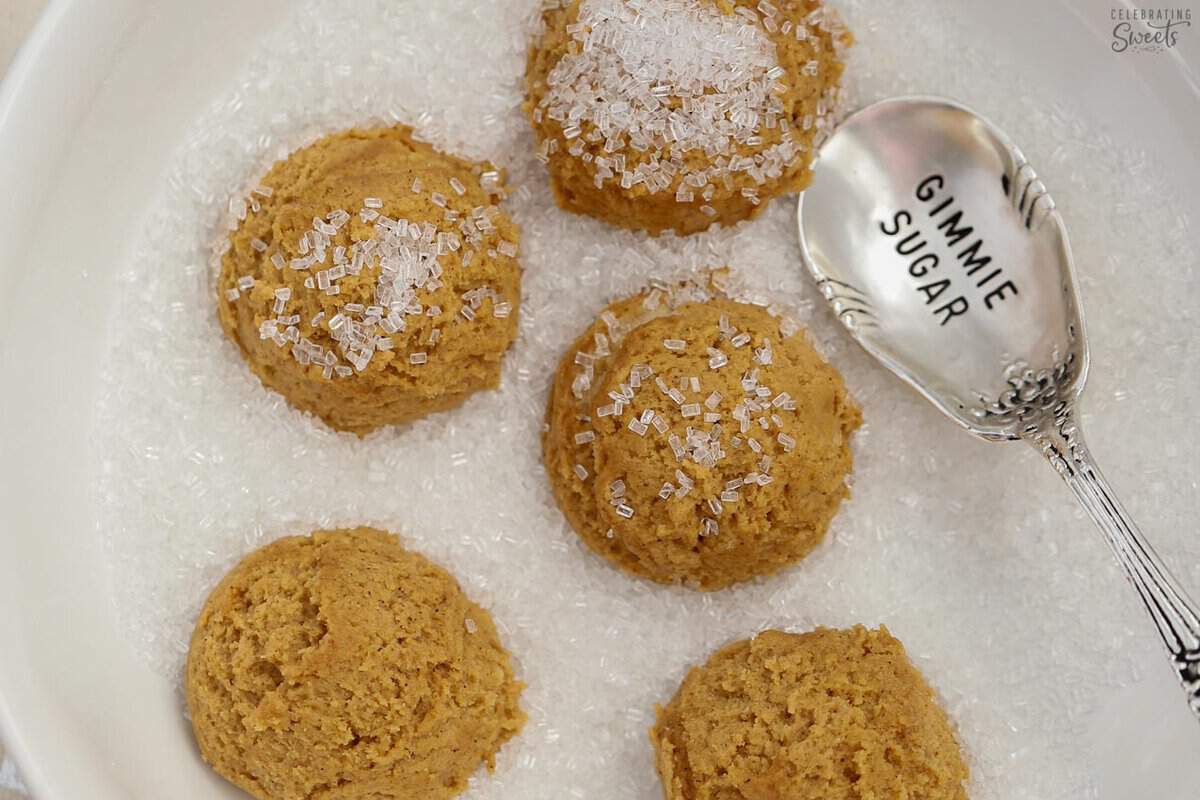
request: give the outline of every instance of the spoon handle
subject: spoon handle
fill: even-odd
[[[1200,609],[1170,572],[1134,523],[1097,467],[1084,441],[1073,410],[1068,408],[1029,439],[1056,469],[1104,535],[1128,579],[1137,591],[1146,609],[1151,616],[1168,651],[1174,669],[1186,692],[1191,711],[1200,718]]]

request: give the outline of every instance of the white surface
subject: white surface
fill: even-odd
[[[0,324],[4,461],[0,513],[0,721],[41,800],[233,796],[195,757],[172,682],[151,669],[120,623],[96,521],[93,412],[109,350],[108,327],[116,305],[113,275],[139,268],[149,202],[176,197],[162,184],[180,165],[172,155],[202,119],[230,120],[209,106],[232,91],[250,53],[290,3],[234,4],[60,4],[0,98]],[[644,666],[647,638],[670,636],[680,608],[698,622],[722,612],[715,640],[768,621],[798,624],[887,621],[907,642],[974,737],[987,721],[1040,718],[1008,704],[1022,697],[1021,687],[997,683],[992,698],[977,692],[985,658],[1008,657],[1019,628],[1043,625],[1017,591],[1020,568],[1039,570],[1038,552],[1025,560],[1008,530],[1047,523],[1027,547],[1079,557],[1080,574],[1059,565],[1049,599],[1064,603],[1099,643],[1077,652],[1047,638],[1028,663],[1054,666],[1029,678],[1071,710],[1093,705],[1096,692],[1110,693],[1089,728],[1090,763],[1103,797],[1167,797],[1197,784],[1198,739],[1152,639],[1095,537],[1047,470],[1026,454],[968,441],[850,348],[815,306],[811,324],[866,405],[871,434],[860,442],[857,498],[838,519],[836,540],[780,582],[707,602],[637,586],[646,628],[621,632],[612,646],[624,657],[608,671]],[[1168,57],[1117,60],[1104,42],[1107,8],[1079,14],[1098,34],[1065,36],[1071,16],[1032,2],[995,9],[980,3],[969,19],[951,21],[1002,47],[1003,60],[1027,65],[1012,81],[1038,78],[1113,139],[1112,158],[1151,150],[1151,162],[1124,185],[1078,155],[1093,152],[1092,128],[1024,118],[1025,98],[963,97],[1004,125],[1046,175],[1075,237],[1095,358],[1088,426],[1094,449],[1134,511],[1192,588],[1200,585],[1196,562],[1179,562],[1195,510],[1196,430],[1181,418],[1155,410],[1194,408],[1198,388],[1194,371],[1157,384],[1163,335],[1191,333],[1182,289],[1195,286],[1195,265],[1155,246],[1168,233],[1194,255],[1197,235],[1167,218],[1142,219],[1136,209],[1109,218],[1129,228],[1096,231],[1089,245],[1077,209],[1121,204],[1149,197],[1140,181],[1166,169],[1168,188],[1193,201],[1200,170],[1185,145],[1200,129],[1195,98]],[[569,615],[552,634],[586,636],[605,603],[584,589],[636,590],[583,552],[551,517],[533,531],[498,521],[486,499],[462,510],[468,520],[457,542],[426,510],[405,511],[401,495],[374,513],[397,524],[484,595],[502,623],[520,614],[519,580],[488,569],[494,533],[561,544],[544,590]],[[538,779],[541,773],[570,778],[570,764],[522,765],[523,754],[548,744],[547,727],[559,727],[568,739],[587,736],[589,713],[553,684],[551,659],[577,651],[516,625],[510,641],[538,703],[531,729],[504,754],[501,775],[515,797],[561,797],[571,788]],[[527,285],[533,305],[560,289],[590,237],[660,256],[670,250],[546,209],[545,187],[534,171],[519,220],[547,243],[526,253]],[[872,559],[889,535],[921,555],[907,566],[923,584],[918,602],[942,597],[944,613],[891,612],[855,583],[854,561]],[[504,392],[469,404],[466,415],[526,402],[529,419],[510,434],[520,460],[533,451],[542,377],[520,381],[514,365],[553,358],[571,323],[547,336],[525,325]],[[645,720],[608,719],[622,787],[647,799],[656,792],[643,735]],[[780,203],[764,220],[712,245],[744,269],[788,244],[787,203]],[[937,468],[923,492],[943,502],[910,508],[881,482],[903,447],[923,448]],[[700,633],[683,640],[670,673],[639,677],[625,692],[629,705],[647,710],[710,645]],[[472,429],[472,417],[452,415],[366,446],[362,453],[385,454]],[[952,505],[977,472],[994,476],[995,496],[973,498],[973,514],[995,519],[983,529],[957,529]],[[639,281],[638,269],[622,269],[572,298],[573,309],[597,308],[605,291]],[[289,425],[286,409],[256,408],[253,382],[218,384],[213,407],[240,390],[252,413]],[[954,70],[979,69],[981,61],[947,61],[929,91],[954,89]],[[452,111],[434,109],[434,135],[466,137]],[[940,558],[973,550],[995,560],[995,582],[977,561],[956,566]],[[1074,659],[1112,657],[1116,673],[1098,685],[1078,681],[1106,670]],[[354,447],[341,441],[326,443],[333,463],[362,461]],[[1046,754],[1016,751],[1011,771],[1045,765]],[[63,322],[32,338],[47,309],[63,309]],[[1043,731],[997,731],[1007,741],[1043,742]],[[293,522],[258,508],[268,536]],[[817,599],[825,569],[848,585]],[[811,302],[810,288],[796,277],[782,283],[801,302]],[[524,143],[497,137],[491,144],[518,161]],[[958,651],[940,652],[951,628],[965,622]],[[1158,307],[1162,317],[1140,327],[1126,315]],[[895,517],[884,530],[864,526],[890,504]],[[544,501],[545,487],[532,475],[524,477],[531,500]],[[920,70],[900,60],[876,65],[878,72]],[[933,437],[915,441],[890,415]],[[502,102],[518,75],[509,75],[490,102]],[[268,436],[318,436],[303,426]],[[1104,263],[1112,251],[1131,256],[1122,266]],[[177,289],[169,275],[145,290]],[[1163,770],[1173,757],[1194,772]],[[1047,607],[1046,618],[1061,625],[1063,610]],[[1054,729],[1054,704],[1038,713]],[[1153,265],[1137,261],[1139,250],[1157,255]],[[1010,797],[1026,796],[1018,773]],[[222,375],[237,373],[237,364],[216,364]],[[139,420],[161,409],[129,409]],[[572,237],[552,250],[548,236]],[[209,565],[237,557],[221,551]],[[117,567],[119,584],[135,576]]]
[[[2,77],[20,45],[28,33],[45,4],[44,0],[10,0],[0,12],[0,79]],[[9,800],[17,795],[19,790],[24,797],[24,788],[15,764],[4,750],[4,743],[0,739],[0,800]]]

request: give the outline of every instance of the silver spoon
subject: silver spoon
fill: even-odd
[[[1200,611],[1139,531],[1092,460],[1077,422],[1075,404],[1084,387],[1089,357],[1066,229],[1045,187],[1019,150],[1000,130],[966,107],[935,97],[905,97],[882,101],[850,115],[820,148],[811,185],[800,198],[798,217],[802,258],[848,332],[868,351],[968,431],[990,440],[1026,440],[1044,454],[1100,529],[1154,621],[1194,713],[1200,717]]]

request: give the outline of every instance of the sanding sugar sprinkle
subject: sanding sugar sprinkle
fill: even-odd
[[[541,4],[522,0],[358,1],[353,15],[332,0],[291,3],[242,64],[233,52],[230,86],[193,120],[120,270],[96,429],[97,525],[107,544],[115,603],[134,649],[175,681],[203,595],[242,554],[278,536],[322,527],[370,524],[400,532],[407,545],[450,569],[470,596],[491,612],[524,682],[528,725],[471,784],[466,800],[662,797],[645,731],[687,670],[721,644],[766,628],[887,623],[938,692],[970,754],[973,800],[1065,800],[1091,796],[1089,714],[1142,676],[1136,664],[1161,664],[1160,646],[1103,546],[1039,456],[1018,446],[986,444],[963,434],[855,347],[797,265],[793,202],[774,200],[756,222],[694,236],[649,238],[557,211],[522,112],[523,69]],[[817,551],[782,576],[704,596],[633,580],[587,550],[564,522],[542,469],[540,443],[548,387],[559,359],[611,300],[729,264],[728,294],[785,309],[845,378],[867,421],[855,438],[854,492]],[[360,439],[332,432],[263,389],[216,323],[208,246],[221,235],[229,196],[271,198],[244,192],[271,162],[333,130],[391,120],[406,122],[441,149],[502,166],[513,190],[503,208],[522,226],[520,336],[505,359],[501,389],[475,395],[460,409]],[[1198,309],[1177,299],[1199,295],[1194,239],[1168,169],[1070,101],[1051,94],[1038,61],[1016,57],[958,2],[848,0],[841,6],[858,43],[848,56],[846,85],[860,101],[899,93],[941,93],[969,100],[1013,135],[1050,187],[1071,231],[1096,363],[1085,400],[1089,440],[1132,511],[1191,587],[1200,586],[1200,539],[1194,538],[1194,476],[1162,465],[1194,454],[1200,434],[1178,423],[1192,408],[1186,376],[1200,375],[1200,348],[1189,347]],[[689,423],[708,434],[704,413],[722,413],[723,449],[777,454],[793,398],[757,397],[782,352],[752,334],[742,350],[722,340],[721,357],[753,354],[761,373],[706,407],[714,387],[707,362],[696,372],[701,391],[665,385],[702,409]],[[723,525],[770,473],[730,479],[717,497],[686,489],[706,510],[697,534],[727,536]],[[632,418],[692,450],[681,419],[643,421],[643,395],[660,392],[655,376],[638,369],[639,389],[621,414],[621,437]],[[611,353],[621,322],[609,316],[589,354]],[[751,399],[761,405],[744,436],[731,408]],[[688,487],[677,475],[664,473],[660,490],[669,496]],[[1129,282],[1130,269],[1156,264],[1155,280]],[[627,504],[637,519],[662,499],[653,496]],[[717,358],[693,339],[687,357]]]
[[[663,500],[686,498],[696,481],[690,471],[719,469],[732,447],[756,425],[764,430],[785,428],[785,421],[773,409],[795,410],[796,405],[787,392],[773,393],[768,386],[759,384],[757,367],[748,372],[740,384],[746,396],[729,398],[726,407],[721,408],[722,393],[706,389],[700,376],[686,376],[673,386],[647,364],[631,365],[624,382],[619,382],[622,391],[608,393],[613,402],[594,409],[595,417],[619,416],[626,407],[644,401],[637,398],[643,386],[669,397],[678,408],[681,425],[673,431],[668,417],[649,408],[627,422],[624,430],[644,438],[652,427],[666,441],[675,458],[674,477],[681,484],[678,490],[667,480],[657,495]],[[656,297],[651,312],[708,298],[711,294],[700,280],[685,283],[672,291],[655,289],[647,297]],[[585,401],[583,388],[591,385],[601,353],[584,350],[574,353],[576,400]],[[728,482],[727,488],[768,484],[773,456],[764,454],[756,439],[750,447],[759,456],[756,470]],[[724,316],[713,336],[748,345],[752,336],[729,327]],[[724,502],[737,502],[738,494],[726,492],[720,498],[712,497],[697,502],[705,504],[714,516],[720,516]],[[574,445],[592,450],[599,444],[594,431],[586,430],[574,435]],[[797,439],[782,431],[774,438],[784,453],[793,451]],[[687,342],[681,339],[665,339],[662,344],[669,352],[685,352]],[[700,536],[716,536],[719,528],[712,520],[703,523]],[[574,473],[581,483],[589,481],[591,474],[578,464]],[[625,497],[624,479],[613,484],[613,497]],[[625,331],[624,325],[605,345],[619,346]],[[702,416],[708,430],[696,429],[696,418]],[[731,421],[727,429],[720,424],[727,413]],[[770,349],[770,337],[763,337],[763,348]],[[617,507],[618,514],[628,519],[633,516]],[[583,405],[581,419],[591,410]],[[599,461],[593,454],[583,460]],[[694,394],[696,402],[685,402]],[[710,277],[720,281],[720,273]]]
[[[311,273],[304,286],[334,296],[341,294],[341,279],[366,272],[378,274],[371,306],[348,301],[330,316],[323,330],[318,318],[308,321],[309,334],[302,333],[300,315],[284,315],[292,293],[289,288],[276,289],[272,311],[275,316],[260,323],[259,336],[289,350],[298,365],[324,367],[324,378],[350,377],[366,370],[377,351],[389,351],[399,343],[407,327],[405,316],[437,315],[421,304],[419,292],[434,292],[443,285],[444,263],[464,246],[475,253],[490,243],[487,232],[496,230],[491,220],[499,210],[494,206],[475,207],[458,216],[450,228],[382,215],[383,200],[366,196],[359,211],[360,220],[374,221],[369,238],[352,241],[349,247],[333,244],[333,238],[353,215],[343,209],[330,210],[325,219],[317,217],[299,239],[298,248],[303,257],[291,260],[289,269]],[[512,306],[490,286],[481,285],[467,291],[456,323],[473,322],[484,298],[492,300],[495,317],[504,318]],[[231,303],[241,299],[238,291],[253,288],[254,278],[240,277],[236,288],[227,290],[224,297]],[[508,258],[517,256],[515,244],[501,239],[495,249]],[[427,352],[411,353],[408,363],[416,365],[427,363]],[[251,243],[256,253],[265,254],[269,246],[257,239]],[[282,272],[284,268],[278,251],[267,260]],[[456,178],[450,180],[458,194],[465,194],[465,186]],[[433,192],[434,202],[446,208],[446,199]],[[458,258],[452,269],[463,269],[465,261]],[[337,346],[328,348],[313,339],[328,341]]]
[[[786,78],[778,64],[775,47],[764,26],[761,10],[742,7],[734,14],[723,13],[711,0],[582,0],[577,21],[567,27],[579,48],[562,56],[547,76],[548,89],[536,112],[558,122],[566,142],[582,136],[604,146],[590,162],[598,188],[612,182],[626,188],[644,184],[651,193],[673,189],[677,201],[691,203],[718,179],[743,171],[759,183],[792,163],[802,151],[788,130],[782,130],[780,141],[759,149],[758,157],[738,156],[738,147],[762,145],[762,131],[777,128],[785,110],[779,96]],[[685,157],[691,151],[703,151],[713,163],[700,168]],[[621,151],[628,147],[639,155],[636,163],[628,163]],[[569,151],[578,156],[583,145],[575,143]]]

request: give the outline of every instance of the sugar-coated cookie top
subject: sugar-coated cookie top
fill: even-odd
[[[759,204],[777,194],[802,188],[817,139],[831,126],[842,66],[841,51],[850,40],[836,15],[817,0],[572,0],[547,6],[527,67],[528,112],[540,142],[539,157],[548,162],[561,204],[618,224],[657,232],[668,228],[687,234],[717,221],[727,224],[750,216]],[[604,189],[627,200],[642,197],[641,215],[595,193]],[[654,201],[660,194],[678,206]]]
[[[410,129],[398,126],[366,130],[354,129],[326,136],[275,164],[245,200],[234,203],[233,229],[222,257],[217,299],[221,325],[263,383],[284,395],[294,407],[317,415],[333,428],[363,434],[380,426],[402,423],[459,404],[473,392],[498,385],[502,358],[516,334],[520,286],[517,228],[496,204],[504,192],[501,173],[486,163],[470,163],[415,140]]]
[[[472,164],[413,139],[410,129],[399,126],[366,130],[356,129],[328,136],[278,162],[236,210],[241,217],[223,259],[218,291],[227,328],[252,316],[255,336],[273,343],[297,365],[333,380],[390,372],[419,375],[424,365],[436,363],[448,340],[475,331],[484,339],[512,340],[508,330],[518,299],[517,230],[495,203],[503,194],[502,175],[488,164]]]
[[[847,490],[845,480],[851,468],[849,437],[861,419],[839,376],[789,324],[761,308],[692,289],[667,293],[656,289],[610,306],[563,357],[553,390],[543,451],[561,505],[587,543],[633,572],[666,583],[680,582],[710,590],[771,572],[800,558],[819,542]]]

